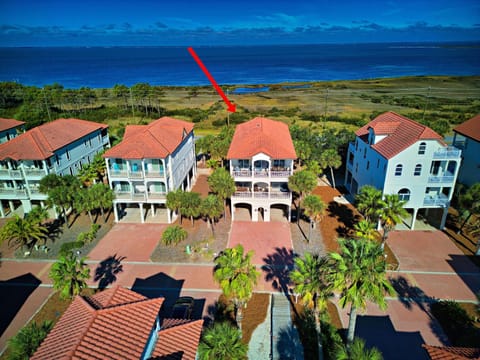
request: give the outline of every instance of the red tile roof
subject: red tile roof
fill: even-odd
[[[259,153],[263,153],[274,159],[296,159],[297,157],[287,124],[269,119],[258,117],[237,126],[227,155],[227,159],[247,159]]]
[[[480,114],[479,114],[454,128],[453,130],[458,133],[462,135],[473,139],[479,142],[480,142]]]
[[[360,129],[356,131],[356,135],[362,138],[368,135],[370,127],[376,135],[388,135],[383,139],[371,146],[374,149],[386,159],[390,159],[418,141],[421,140],[437,140],[444,145],[443,138],[430,128],[393,112],[387,112],[378,116]]]
[[[0,118],[0,131],[3,131],[20,126],[24,124],[25,124],[25,122],[16,120],[14,119],[10,119]]]
[[[21,134],[8,142],[0,145],[0,160],[8,159],[19,160],[43,160],[52,156],[55,151],[89,134],[98,130],[107,128],[107,125],[89,121],[76,119],[59,119],[54,121],[46,123]]]
[[[193,124],[189,122],[167,117],[163,117],[147,125],[133,125],[127,126],[122,142],[108,150],[104,153],[104,158],[140,159],[147,158],[166,158],[169,154],[173,153],[187,135],[193,131]]]
[[[480,348],[451,347],[446,347],[434,346],[423,344],[422,347],[427,351],[429,356],[431,360],[461,360],[480,359]]]
[[[163,302],[164,298],[149,299],[130,290],[119,287],[115,287],[90,297],[76,297],[35,353],[32,359],[106,359],[139,359],[143,352],[151,332],[154,328],[156,319]]]
[[[175,319],[165,319],[162,325],[162,329],[158,332],[158,340],[152,355],[152,360],[195,360],[203,324],[203,320],[188,321]]]

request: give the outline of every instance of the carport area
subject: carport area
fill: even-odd
[[[290,227],[287,222],[265,222],[239,221],[233,221],[227,248],[235,247],[238,244],[242,244],[246,251],[253,250],[254,254],[252,262],[257,265],[265,265],[267,260],[276,264],[274,265],[291,265],[293,256],[293,246],[291,238]]]

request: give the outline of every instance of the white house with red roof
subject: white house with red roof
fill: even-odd
[[[16,120],[14,119],[8,119],[0,118],[0,144],[8,141],[14,138],[20,133],[24,131],[24,128],[25,122]]]
[[[102,151],[110,145],[107,129],[107,125],[89,121],[76,119],[58,119],[29,130],[5,143],[0,144],[0,216],[5,217],[4,201],[8,202],[11,210],[15,208],[15,202],[21,201],[24,213],[30,212],[33,203],[42,205],[48,196],[39,192],[39,183],[41,178],[48,174],[69,175],[75,175],[82,166],[91,162],[96,154]]]
[[[293,173],[294,161],[297,157],[288,127],[285,123],[265,118],[258,117],[237,126],[227,155],[230,167],[230,173],[235,180],[236,190],[231,199],[233,221],[237,209],[243,207],[248,208],[251,214],[251,221],[270,221],[272,210],[281,210],[290,221],[292,195],[288,188],[288,179]]]
[[[160,319],[159,314],[165,298],[156,298],[150,299],[134,291],[117,286],[103,291],[92,296],[76,296],[72,302],[31,358],[33,360],[78,359],[116,359],[120,360],[139,359],[172,359],[195,360],[203,324],[203,320],[174,319]]]
[[[412,212],[412,221],[409,228],[413,229],[419,209],[428,213],[429,209],[439,209],[443,211],[439,228],[443,228],[460,166],[461,156],[461,150],[447,146],[442,137],[431,129],[412,120],[392,112],[388,112],[380,115],[357,131],[355,142],[349,145],[346,168],[345,186],[352,194],[356,194],[363,185],[371,185],[381,190],[385,194],[398,194],[402,200],[408,201],[404,207]]]
[[[462,149],[462,162],[458,179],[459,182],[468,186],[471,186],[476,183],[480,183],[480,115],[476,115],[476,116],[465,122],[459,125],[453,129],[454,133],[453,145],[458,148]]]
[[[196,164],[193,127],[192,123],[167,117],[163,117],[147,125],[131,125],[126,127],[125,134],[122,142],[105,152],[104,157],[106,161],[110,187],[114,190],[116,197],[114,204],[115,222],[119,221],[124,209],[132,206],[139,207],[141,223],[145,222],[146,212],[151,211],[151,216],[155,216],[157,210],[166,210],[168,223],[172,222],[172,215],[166,207],[166,194],[177,189],[190,190],[196,177]]]

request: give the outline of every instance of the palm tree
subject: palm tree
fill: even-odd
[[[247,359],[248,346],[241,341],[241,331],[226,321],[219,323],[214,323],[212,327],[207,328],[203,334],[198,347],[199,360],[220,360],[224,359],[239,360],[243,360]]]
[[[181,198],[182,201],[180,207],[181,213],[187,217],[190,217],[193,227],[194,223],[194,218],[200,215],[201,206],[202,200],[201,202],[200,194],[195,192],[184,192]]]
[[[312,239],[311,238],[311,234],[312,230],[316,222],[320,220],[325,211],[326,206],[325,204],[318,195],[309,195],[305,197],[304,201],[305,213],[310,219],[309,236],[308,240]]]
[[[329,269],[328,259],[325,257],[321,257],[317,254],[312,254],[305,252],[304,259],[300,258],[294,258],[295,269],[290,274],[290,280],[295,284],[294,291],[302,297],[302,301],[304,305],[312,309],[314,313],[318,347],[319,359],[323,358],[322,353],[320,315],[320,311],[326,310],[328,300],[331,296],[332,285],[329,279],[328,273]]]
[[[376,232],[375,225],[369,221],[365,219],[363,219],[354,225],[355,235],[356,237],[370,240],[374,240]]]
[[[381,248],[383,249],[388,236],[389,231],[393,230],[397,224],[399,224],[402,220],[401,218],[406,216],[409,214],[404,207],[406,201],[401,200],[397,194],[386,194],[384,200],[384,206],[380,213],[380,221],[382,225],[384,232],[383,232]]]
[[[93,191],[91,191],[91,188],[81,188],[77,193],[75,199],[75,203],[74,207],[77,213],[82,213],[84,210],[88,215],[91,223],[93,224],[94,220],[92,215],[92,211],[97,208],[97,199]]]
[[[340,347],[340,348],[335,355],[336,360],[383,360],[382,352],[375,347],[369,348],[371,349],[366,348],[365,341],[360,338],[355,338],[349,347]]]
[[[24,327],[12,338],[8,342],[9,347],[8,347],[10,355],[9,359],[29,359],[34,353],[53,327],[53,322],[46,320],[39,324],[33,321]]]
[[[176,245],[180,242],[186,239],[188,235],[188,232],[180,226],[176,225],[172,226],[170,226],[166,228],[162,235],[162,242],[166,245],[172,245],[170,244]]]
[[[288,184],[289,188],[299,194],[299,198],[297,212],[297,222],[298,224],[301,214],[301,209],[302,203],[304,196],[312,192],[317,184],[317,179],[316,175],[312,172],[308,170],[303,170],[295,172],[292,176],[289,177]]]
[[[355,196],[355,200],[358,211],[364,216],[367,221],[372,221],[376,222],[378,220],[380,211],[383,207],[382,192],[373,186],[365,185],[360,189],[359,193]]]
[[[100,208],[100,212],[105,223],[106,222],[105,213],[105,208],[111,208],[113,204],[113,201],[115,197],[113,190],[107,185],[102,183],[98,183],[91,186],[90,190],[93,194],[94,198],[96,199],[95,204],[96,208]]]
[[[463,209],[466,216],[459,230],[461,232],[465,225],[470,219],[473,214],[480,215],[480,183],[476,183],[467,189],[464,195],[460,195],[459,200],[460,207]]]
[[[386,264],[382,249],[377,243],[364,239],[355,240],[351,239],[339,239],[341,253],[332,252],[329,255],[332,261],[332,271],[330,275],[332,278],[334,288],[340,292],[340,299],[339,304],[344,308],[347,304],[351,304],[347,340],[349,344],[353,341],[355,329],[357,313],[357,309],[365,309],[367,301],[371,301],[379,305],[380,309],[384,309],[388,306],[385,298],[385,294],[394,295],[394,289],[386,277]]]
[[[173,211],[178,213],[180,218],[180,224],[182,224],[182,215],[180,211],[180,207],[182,203],[182,199],[184,192],[180,189],[177,190],[168,192],[166,198],[166,204],[167,208]]]
[[[222,168],[218,168],[208,177],[207,181],[210,188],[213,193],[217,194],[224,204],[224,216],[226,219],[226,199],[232,196],[235,191],[235,184],[234,180],[230,174],[226,169]]]
[[[211,224],[212,233],[214,236],[214,224],[216,219],[222,214],[223,210],[223,206],[222,202],[218,196],[210,194],[202,201],[201,208],[201,212],[207,219],[207,223],[210,227]]]
[[[35,216],[32,220],[28,218],[22,219],[15,213],[12,218],[0,229],[0,243],[7,241],[9,246],[19,248],[25,246],[30,250],[38,241],[45,241],[47,234],[47,228],[41,224]]]
[[[90,270],[85,262],[85,258],[79,258],[72,252],[68,252],[67,254],[61,255],[57,261],[52,266],[49,275],[53,282],[54,289],[59,290],[61,298],[72,298],[77,295],[87,286],[86,281],[90,276]]]
[[[253,292],[253,286],[256,285],[259,273],[251,262],[253,255],[253,250],[244,255],[244,250],[243,246],[239,244],[234,248],[227,248],[215,259],[214,280],[219,283],[223,293],[227,297],[232,299],[234,305],[236,321],[241,330],[242,311],[247,302],[251,297]]]
[[[335,188],[336,187],[333,169],[338,169],[342,164],[342,159],[335,149],[328,149],[324,151],[323,151],[321,155],[319,160],[320,166],[323,169],[330,168],[331,175],[333,188]]]

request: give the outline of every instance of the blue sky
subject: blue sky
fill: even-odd
[[[236,1],[200,0],[135,0],[130,1],[116,0],[78,0],[0,0],[0,46],[68,46],[163,45],[210,45],[324,43],[448,41],[480,41],[480,1],[476,0],[349,0],[345,1],[305,0],[240,0]]]

